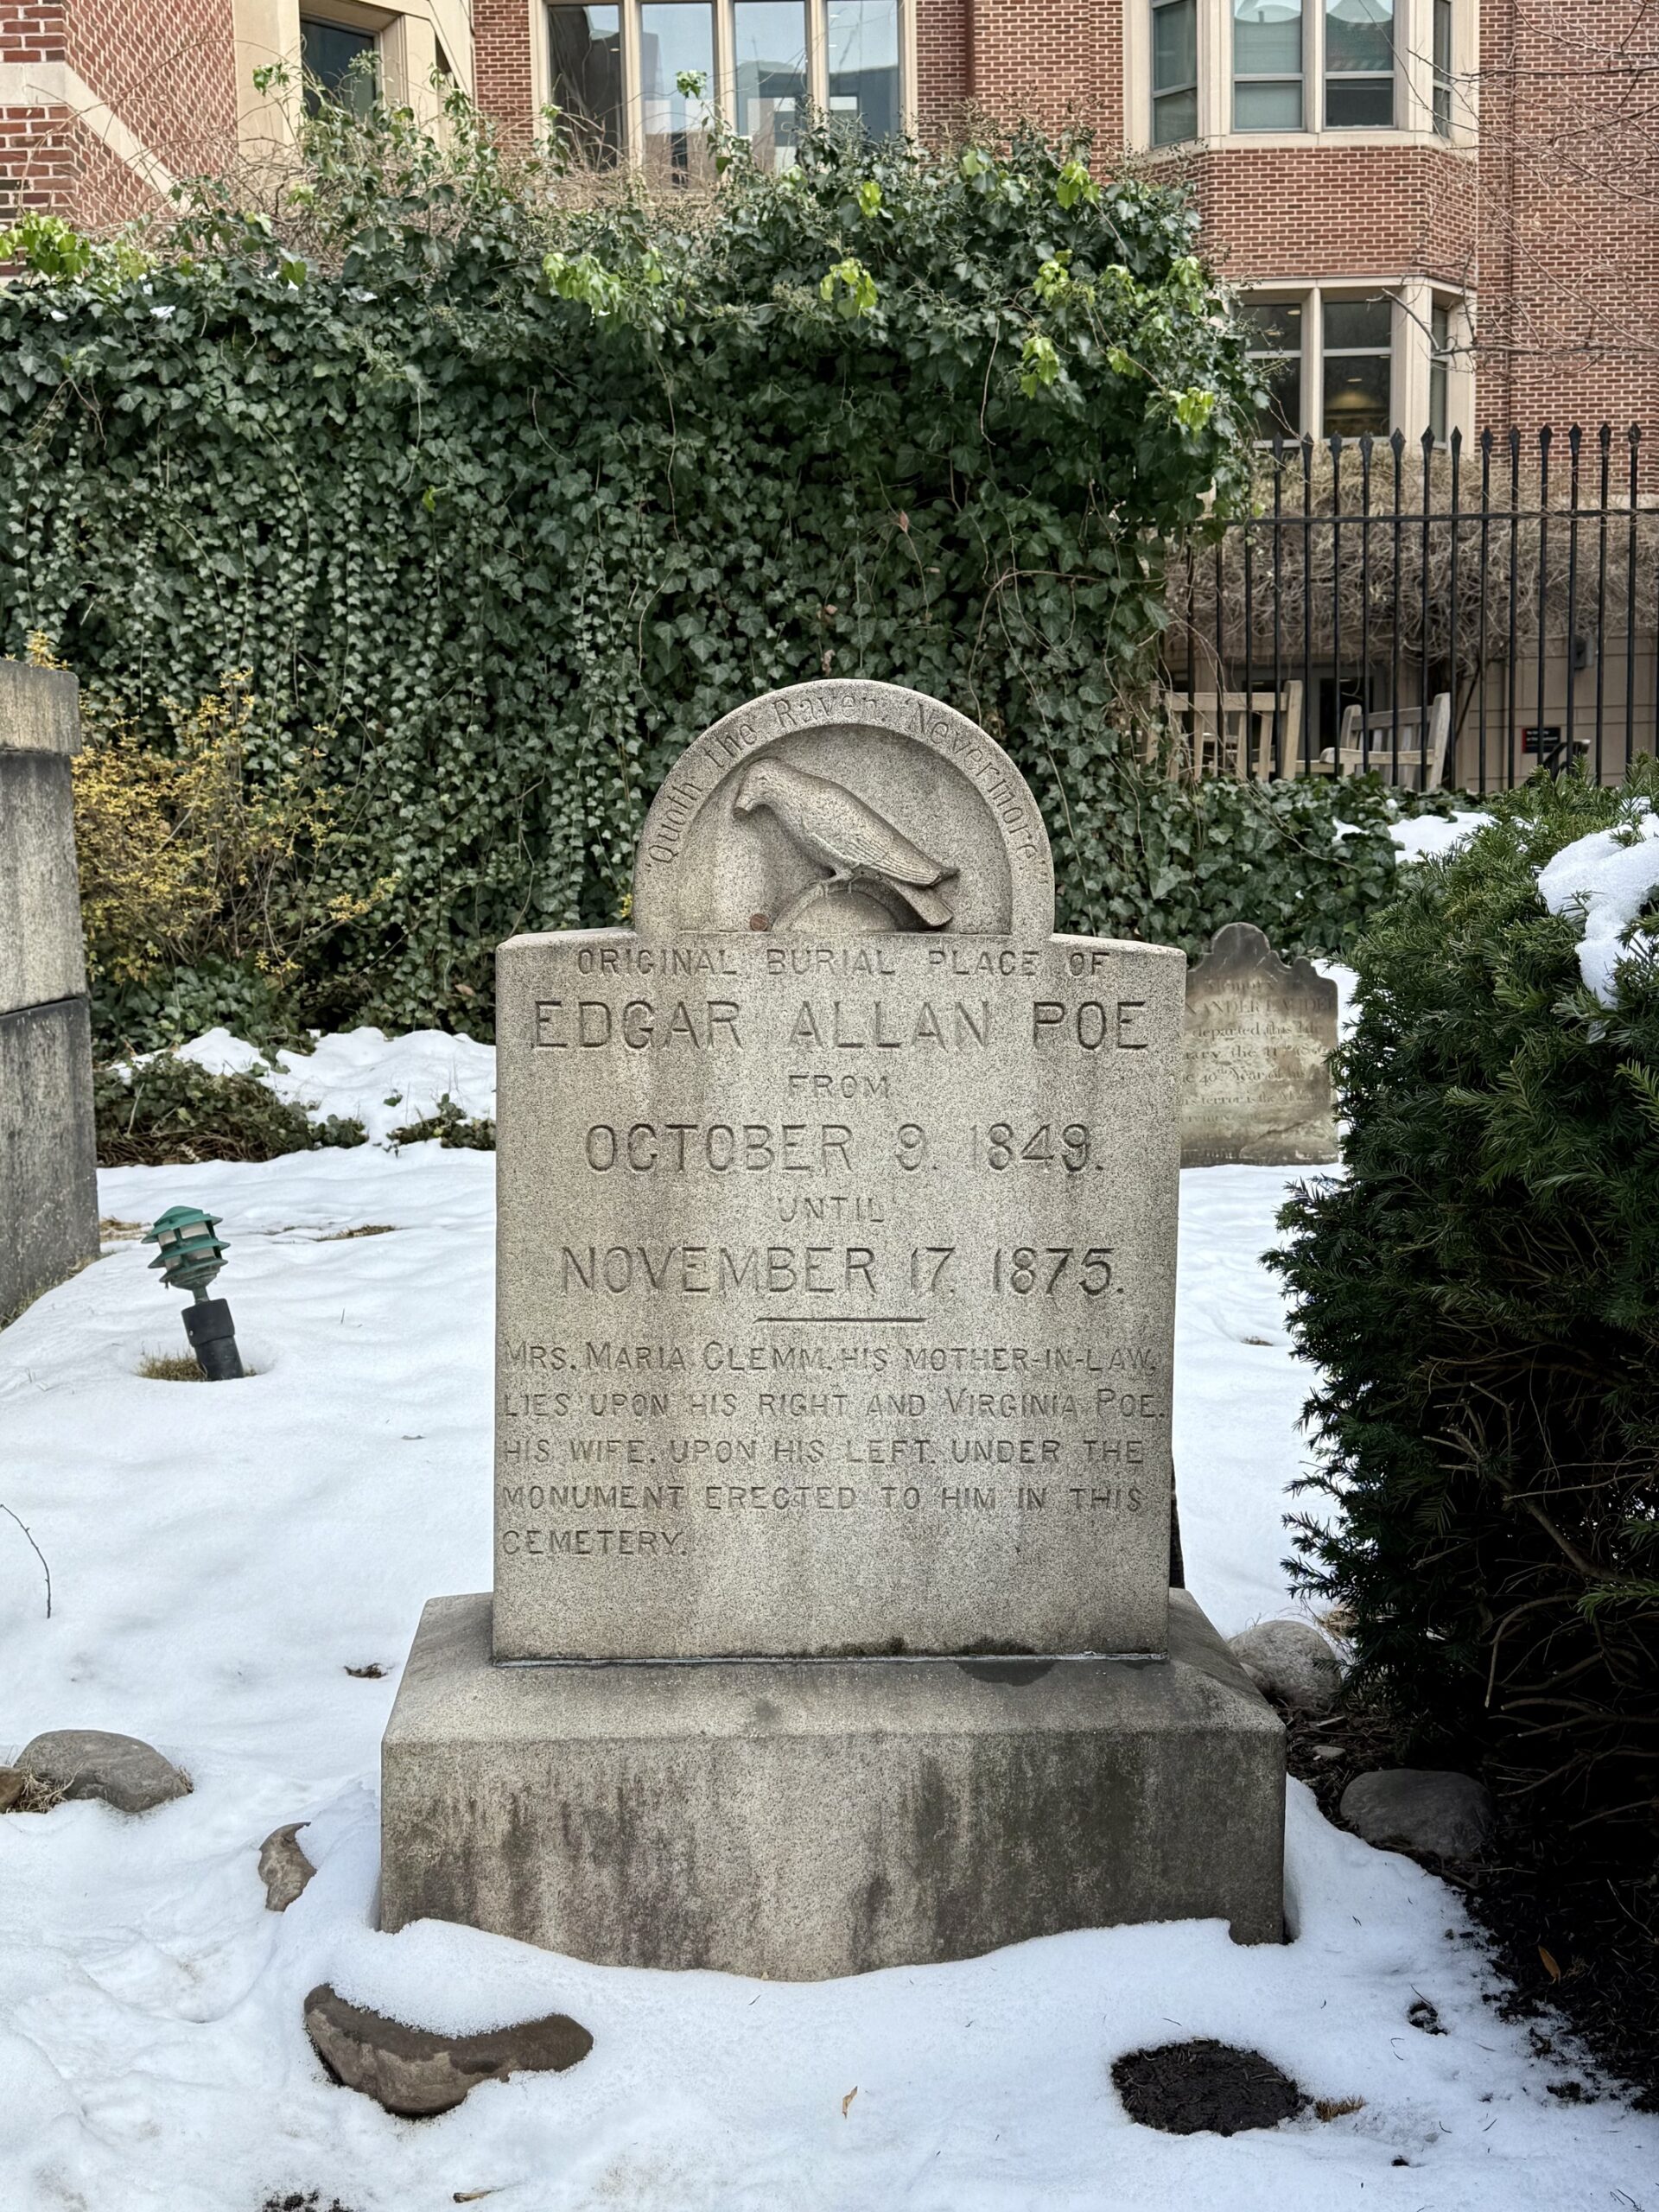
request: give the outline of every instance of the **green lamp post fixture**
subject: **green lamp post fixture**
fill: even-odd
[[[194,1206],[170,1207],[156,1223],[142,1241],[156,1244],[159,1251],[150,1268],[162,1271],[164,1284],[171,1289],[193,1293],[194,1303],[185,1307],[182,1316],[187,1336],[204,1375],[209,1380],[239,1379],[245,1375],[235,1340],[234,1323],[226,1300],[206,1296],[207,1287],[222,1268],[226,1244],[215,1233],[219,1218]]]

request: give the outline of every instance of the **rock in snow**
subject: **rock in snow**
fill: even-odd
[[[371,2096],[390,2112],[405,2117],[430,2116],[458,2107],[472,2088],[485,2080],[504,2080],[517,2071],[563,2071],[583,2059],[594,2044],[590,2032],[566,2015],[557,2013],[474,2034],[447,2035],[408,2025],[346,2001],[328,1984],[315,1987],[305,1999],[304,2025],[314,2046],[333,2074],[345,2085]]]
[[[1332,1711],[1339,1695],[1342,1675],[1339,1659],[1326,1638],[1311,1623],[1283,1618],[1259,1623],[1230,1639],[1230,1649],[1256,1687],[1296,1713],[1319,1719]]]
[[[265,1885],[267,1910],[283,1913],[297,1899],[315,1874],[315,1868],[296,1840],[298,1829],[307,1823],[289,1823],[273,1831],[260,1847],[257,1871]]]
[[[1496,1827],[1496,1810],[1488,1790],[1471,1777],[1447,1771],[1406,1769],[1373,1771],[1357,1777],[1344,1791],[1340,1804],[1341,1818],[1367,1842],[1382,1847],[1429,1853],[1452,1859],[1475,1856],[1491,1841]]]
[[[47,1732],[34,1738],[18,1755],[15,1764],[35,1781],[71,1800],[100,1800],[125,1813],[138,1814],[189,1794],[192,1786],[187,1777],[150,1745],[133,1737],[103,1731],[71,1729]]]

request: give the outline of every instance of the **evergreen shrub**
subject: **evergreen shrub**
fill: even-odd
[[[101,1066],[94,1074],[94,1096],[99,1160],[101,1166],[194,1163],[213,1160],[257,1161],[326,1146],[355,1147],[367,1141],[363,1124],[354,1118],[332,1116],[315,1124],[300,1107],[280,1099],[252,1073],[219,1075],[164,1052],[133,1065]]]
[[[1392,877],[1376,821],[1338,849],[1329,827],[1347,794],[1179,789],[1141,758],[1161,624],[1165,550],[1249,503],[1255,387],[1243,335],[1194,247],[1196,217],[1183,194],[1130,176],[1097,180],[1077,142],[925,149],[813,130],[790,172],[763,175],[727,139],[713,200],[573,190],[556,146],[509,162],[457,97],[437,137],[398,110],[327,107],[302,126],[300,163],[281,188],[199,187],[171,223],[99,245],[34,215],[2,243],[25,273],[0,289],[0,643],[16,652],[38,631],[79,677],[92,709],[166,756],[181,748],[175,701],[251,701],[235,744],[251,798],[319,791],[328,806],[292,857],[309,916],[280,1006],[255,944],[157,938],[170,965],[105,994],[108,1027],[135,1044],[245,1005],[265,1024],[491,1027],[493,946],[514,931],[623,919],[637,830],[665,768],[701,728],[770,687],[837,673],[912,683],[968,711],[1007,745],[1031,780],[1055,838],[1064,926],[1201,944],[1221,921],[1262,918],[1287,950],[1337,950]]]
[[[1290,1288],[1297,1345],[1322,1374],[1309,1410],[1324,1462],[1294,1528],[1300,1585],[1345,1616],[1360,1674],[1417,1742],[1482,1754],[1497,1784],[1608,1847],[1651,1853],[1659,1809],[1659,963],[1638,951],[1618,967],[1615,1005],[1602,1006],[1580,980],[1576,920],[1546,912],[1535,881],[1540,866],[1571,841],[1631,820],[1659,796],[1651,763],[1622,791],[1541,779],[1500,805],[1500,820],[1448,859],[1405,871],[1402,893],[1358,944],[1358,1023],[1338,1062],[1347,1176],[1306,1185],[1281,1218],[1288,1239],[1274,1258]]]

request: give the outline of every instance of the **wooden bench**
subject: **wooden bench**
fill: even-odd
[[[1194,778],[1224,775],[1264,779],[1281,771],[1287,777],[1300,774],[1303,691],[1301,681],[1292,681],[1281,690],[1167,692],[1163,696],[1166,714],[1179,733],[1185,772]]]
[[[1336,748],[1325,747],[1316,765],[1319,772],[1350,775],[1370,772],[1382,775],[1386,780],[1427,791],[1442,788],[1450,736],[1450,694],[1436,693],[1427,707],[1364,712],[1357,703],[1344,710]]]

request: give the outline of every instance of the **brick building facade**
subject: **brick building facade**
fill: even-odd
[[[392,96],[428,103],[434,67],[467,85],[510,136],[527,137],[550,99],[587,133],[596,159],[637,160],[666,185],[697,174],[697,105],[676,89],[683,69],[700,73],[765,160],[787,162],[798,115],[809,104],[939,135],[969,116],[1088,123],[1103,148],[1192,185],[1209,251],[1246,295],[1283,428],[1319,431],[1652,419],[1659,367],[1659,170],[1643,99],[1659,54],[1639,0],[0,0],[0,191],[12,207],[58,207],[95,226],[133,214],[181,175],[220,168],[283,136],[282,104],[254,88],[254,69],[276,60],[329,77],[359,55]]]

